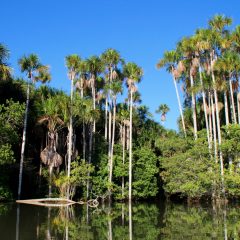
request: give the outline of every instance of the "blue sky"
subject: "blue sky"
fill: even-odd
[[[39,1],[29,0],[6,0],[1,2],[1,18],[0,41],[8,46],[11,52],[10,62],[16,76],[20,76],[17,64],[17,60],[24,54],[34,53],[38,54],[42,62],[51,66],[52,80],[50,85],[68,92],[70,88],[70,83],[67,77],[64,61],[64,57],[69,54],[76,53],[84,58],[101,53],[108,48],[114,48],[118,50],[126,61],[134,61],[144,69],[144,76],[139,88],[142,95],[143,104],[147,105],[153,114],[158,106],[163,103],[169,104],[170,110],[164,127],[177,129],[176,119],[179,115],[173,82],[170,75],[163,70],[157,70],[155,66],[165,50],[171,50],[182,37],[192,35],[197,28],[207,26],[207,22],[214,14],[224,14],[233,18],[233,27],[240,23],[240,2],[236,0],[202,0],[192,1],[188,0],[182,1],[173,0],[169,1],[151,0],[94,0],[90,1],[78,0],[43,0]],[[160,115],[154,118],[159,121]]]

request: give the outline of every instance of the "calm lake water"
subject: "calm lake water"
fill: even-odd
[[[104,239],[113,240],[135,240],[180,239],[240,239],[240,208],[237,206],[218,207],[206,206],[189,206],[182,204],[165,203],[163,202],[158,204],[133,204],[130,206],[127,204],[114,204],[111,208],[108,204],[99,206],[97,209],[89,208],[84,205],[77,205],[59,208],[55,207],[48,208],[21,204],[4,204],[0,205],[0,240],[25,240],[52,239],[61,240],[59,239],[100,240]],[[16,217],[19,212],[19,218]]]

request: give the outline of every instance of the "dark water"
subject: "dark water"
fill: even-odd
[[[240,208],[237,206],[216,207],[208,206],[189,206],[181,204],[166,203],[150,204],[134,204],[130,206],[127,204],[115,204],[111,207],[106,204],[95,209],[80,205],[75,205],[70,207],[54,208],[41,207],[29,205],[4,204],[0,205],[0,240],[10,240],[14,239],[19,240],[58,239],[100,240],[104,239],[113,240],[136,240],[141,239],[146,240],[169,239],[204,239],[240,239]],[[19,213],[19,221],[16,214]]]

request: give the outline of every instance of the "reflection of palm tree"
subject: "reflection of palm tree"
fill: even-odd
[[[27,57],[28,56],[23,56],[18,62],[22,72],[26,72],[28,77],[27,94],[26,105],[24,121],[23,134],[22,144],[21,151],[20,167],[19,176],[18,197],[20,199],[21,192],[22,178],[23,164],[25,148],[26,138],[27,120],[28,118],[30,94],[30,83],[34,83],[38,81],[46,82],[50,80],[50,76],[48,71],[48,67],[41,64],[37,55],[33,54],[31,54]]]
[[[169,111],[170,110],[168,106],[169,105],[163,104],[161,104],[156,111],[156,113],[160,113],[161,115],[161,121],[163,121],[163,123],[166,119],[166,115]]]

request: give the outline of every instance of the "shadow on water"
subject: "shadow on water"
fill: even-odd
[[[91,240],[95,239],[100,240],[104,239],[113,240],[128,240],[142,239],[146,240],[169,239],[240,239],[240,207],[229,205],[220,207],[218,206],[189,206],[182,204],[165,203],[157,204],[148,204],[144,203],[136,204],[124,204],[116,203],[112,205],[104,204],[97,208],[90,208],[85,205],[77,205],[59,208],[53,207],[51,208],[27,205],[5,204],[0,205],[0,240],[12,240],[10,239],[22,240],[34,239],[38,240],[63,239],[67,240],[78,239]]]

